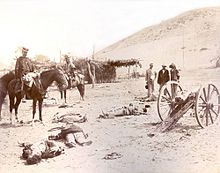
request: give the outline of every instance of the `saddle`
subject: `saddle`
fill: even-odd
[[[34,84],[39,91],[39,92],[41,95],[45,95],[46,93],[46,92],[43,87],[40,79],[40,74],[32,72],[30,73],[29,73],[22,78],[24,85],[25,85],[29,88],[31,88],[33,85]]]
[[[79,84],[84,84],[84,75],[79,73],[75,73],[75,77],[72,77],[72,81],[75,82],[77,82]]]

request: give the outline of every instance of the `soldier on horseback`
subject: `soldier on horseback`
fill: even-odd
[[[34,72],[34,66],[31,61],[27,56],[27,52],[30,50],[24,47],[20,47],[22,48],[19,48],[21,52],[22,55],[19,57],[17,59],[15,67],[15,76],[17,80],[17,82],[15,90],[16,93],[21,92],[23,92],[23,77],[30,72]]]
[[[17,80],[17,83],[15,87],[15,93],[22,92],[22,96],[25,93],[28,99],[30,97],[28,92],[32,86],[32,85],[35,81],[36,86],[40,89],[42,88],[39,77],[37,73],[35,73],[35,68],[31,60],[27,56],[28,51],[30,50],[24,47],[21,47],[20,50],[22,55],[17,59],[15,67],[15,76]],[[24,90],[24,83],[26,84],[28,88],[26,91],[26,93]]]
[[[72,81],[75,80],[76,74],[77,72],[76,67],[72,61],[71,57],[67,55],[64,55],[65,60],[65,64],[64,69],[67,74],[67,75],[69,79],[68,82],[69,80],[70,89],[72,85]]]

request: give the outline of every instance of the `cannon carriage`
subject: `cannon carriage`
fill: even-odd
[[[203,128],[215,123],[219,117],[220,109],[220,97],[219,92],[217,88],[214,84],[208,84],[204,86],[200,86],[196,91],[186,92],[178,82],[174,81],[168,81],[161,89],[157,101],[157,108],[158,114],[163,123],[164,126],[162,131],[165,131],[165,129],[169,129],[174,124],[186,113],[187,113],[189,109],[193,109],[197,121],[199,125]]]

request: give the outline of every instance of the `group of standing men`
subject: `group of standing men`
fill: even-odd
[[[146,85],[148,87],[146,87],[148,91],[147,96],[149,100],[154,100],[154,96],[155,97],[153,93],[154,93],[154,83],[156,79],[157,77],[157,84],[158,82],[159,86],[159,91],[160,91],[163,85],[170,80],[175,81],[179,81],[180,76],[175,64],[174,63],[170,64],[169,69],[170,67],[170,73],[168,69],[166,69],[166,65],[163,64],[161,69],[158,74],[158,79],[157,76],[157,74],[153,69],[153,63],[150,63],[149,67],[146,71],[146,77],[145,75]]]

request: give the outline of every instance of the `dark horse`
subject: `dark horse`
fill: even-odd
[[[0,78],[0,121],[1,119],[1,115],[2,105],[7,94],[8,88],[8,86],[9,82],[15,78],[15,74],[14,71],[11,71],[7,73]]]
[[[84,100],[85,89],[85,85],[84,76],[81,74],[77,74],[79,73],[75,74],[75,76],[73,79],[70,75],[70,77],[66,75],[66,77],[68,81],[68,88],[66,89],[70,89],[72,86],[72,88],[77,87],[78,90],[80,94],[80,99]],[[66,104],[66,94],[67,90],[62,90],[64,91],[60,91],[61,97],[62,100],[64,98]]]
[[[61,70],[55,69],[51,69],[53,70],[48,70],[41,73],[40,75],[40,79],[43,89],[46,91],[48,87],[52,84],[53,81],[56,81],[60,90],[64,90],[67,88],[68,84],[68,83],[63,72]],[[10,82],[8,87],[8,91],[10,102],[10,111],[11,115],[10,119],[12,124],[12,110],[15,109],[15,117],[18,123],[18,116],[17,118],[18,111],[18,107],[20,103],[23,96],[22,92],[15,93],[16,78]],[[39,115],[39,119],[42,123],[42,105],[45,94],[42,93],[38,87],[37,88],[35,84],[33,84],[29,91],[29,94],[31,98],[33,101],[33,112],[32,125],[34,122],[34,118],[36,111],[36,104],[38,100]],[[25,91],[27,87],[25,85],[24,89]],[[16,97],[16,101],[15,103],[15,99]]]

